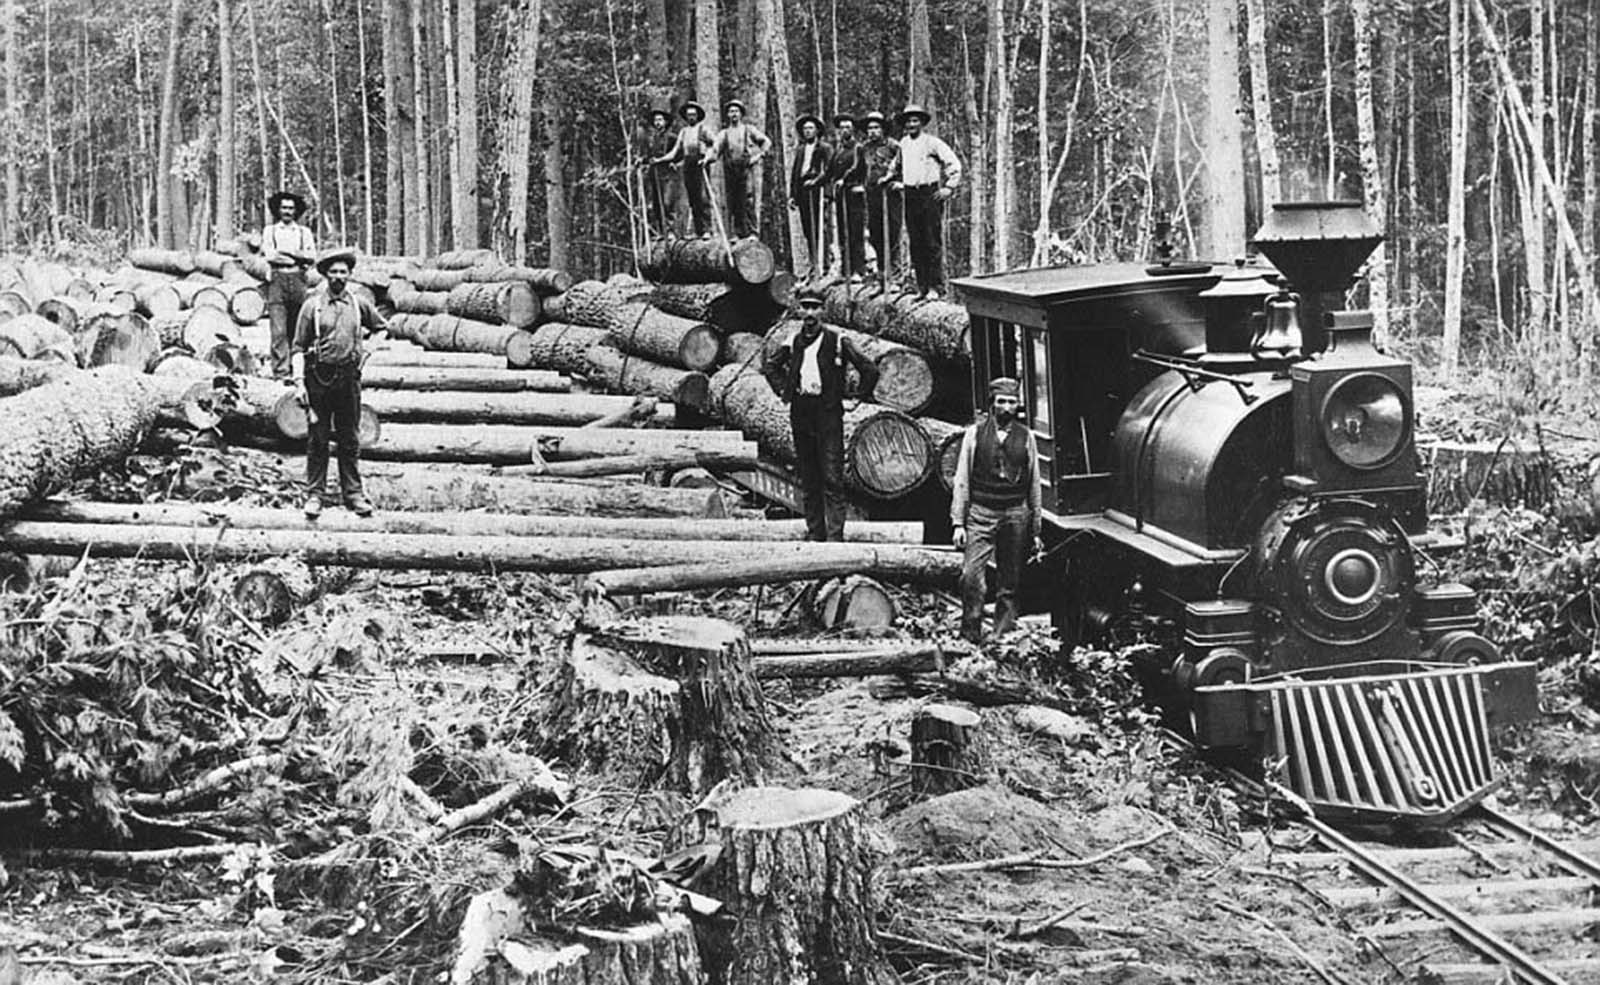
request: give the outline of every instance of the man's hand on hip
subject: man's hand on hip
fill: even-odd
[[[967,542],[967,534],[964,526],[954,526],[952,534],[952,545],[959,549],[964,549]]]

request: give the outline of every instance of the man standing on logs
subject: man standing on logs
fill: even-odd
[[[727,206],[735,239],[756,235],[759,229],[753,176],[762,159],[772,146],[770,138],[762,131],[743,121],[745,106],[737,99],[728,101],[724,108],[725,127],[716,135],[709,159],[714,162],[719,160],[723,163]]]
[[[900,152],[898,142],[887,138],[885,115],[878,111],[871,111],[864,116],[862,122],[865,139],[862,150],[866,165],[865,184],[865,198],[867,213],[867,232],[873,247],[879,276],[886,282],[897,268],[899,243],[903,219],[902,192],[891,187],[900,169]]]
[[[642,133],[639,144],[641,162],[639,166],[643,174],[644,191],[648,212],[647,218],[663,236],[680,233],[679,212],[681,197],[681,182],[676,170],[671,163],[677,139],[670,129],[670,115],[666,110],[657,108],[650,112],[650,128]]]
[[[268,211],[277,221],[268,223],[263,229],[261,240],[263,258],[272,270],[265,297],[269,319],[272,369],[275,379],[292,382],[291,351],[291,336],[307,292],[305,271],[316,255],[315,240],[312,231],[297,222],[306,210],[306,203],[298,194],[280,190],[268,199]]]
[[[765,370],[775,392],[790,404],[790,418],[809,541],[842,541],[844,532],[843,433],[843,402],[846,362],[855,367],[861,377],[861,399],[869,401],[878,376],[876,366],[845,335],[822,323],[823,295],[812,287],[797,293],[796,304],[800,318],[799,328],[778,348]]]
[[[943,205],[960,185],[962,165],[947,143],[923,130],[932,116],[919,105],[910,104],[900,113],[899,121],[904,133],[899,143],[901,161],[898,179],[891,187],[904,190],[904,206],[910,253],[918,288],[924,299],[938,299],[944,287],[943,256]]]
[[[835,226],[839,240],[843,273],[851,283],[859,283],[865,268],[865,183],[866,159],[856,138],[854,117],[841,112],[834,117],[836,140],[828,175],[829,191],[834,201]]]
[[[820,139],[823,123],[817,116],[807,114],[797,121],[801,142],[796,151],[791,173],[790,194],[791,208],[798,210],[810,264],[811,277],[819,275],[825,267],[825,258],[820,255],[824,192],[824,183],[832,152],[831,147]]]
[[[704,123],[704,109],[692,100],[679,109],[679,114],[685,121],[669,154],[651,159],[651,165],[679,165],[684,189],[690,207],[695,235],[705,238],[711,234],[711,210],[706,186],[705,159],[712,146],[712,135]]]
[[[990,382],[991,408],[988,416],[965,430],[952,487],[951,515],[954,545],[965,550],[960,585],[962,604],[961,636],[974,644],[982,642],[982,612],[987,592],[987,567],[992,558],[996,567],[995,636],[1013,630],[1018,616],[1016,594],[1029,544],[1038,552],[1042,507],[1037,443],[1021,412],[1019,381],[1002,376]]]
[[[340,494],[346,507],[359,516],[370,516],[373,508],[364,492],[360,476],[358,423],[361,409],[360,379],[363,362],[362,334],[386,333],[387,325],[369,301],[346,290],[357,253],[348,247],[329,250],[317,259],[316,266],[326,285],[302,307],[296,325],[294,342],[301,378],[301,397],[307,408],[309,431],[307,441],[305,514],[309,520],[319,517],[326,488],[330,431],[337,445]]]

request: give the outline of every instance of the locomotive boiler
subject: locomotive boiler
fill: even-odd
[[[1139,669],[1150,691],[1189,726],[1199,745],[1258,757],[1272,776],[1321,811],[1436,822],[1457,815],[1497,785],[1491,738],[1498,728],[1536,713],[1533,665],[1506,660],[1482,631],[1474,593],[1462,585],[1432,582],[1421,559],[1431,543],[1415,431],[1411,365],[1373,348],[1370,312],[1343,310],[1343,296],[1382,235],[1356,202],[1278,204],[1253,241],[1261,258],[1227,264],[1162,262],[1033,269],[956,281],[971,318],[974,395],[995,375],[1023,381],[1026,413],[1040,447],[1047,549],[1034,578],[1068,645],[1135,630],[1165,642]]]

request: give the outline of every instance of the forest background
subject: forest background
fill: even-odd
[[[477,245],[594,277],[632,268],[643,235],[629,148],[650,107],[741,98],[778,144],[762,195],[763,239],[804,269],[803,244],[785,197],[796,115],[924,105],[967,166],[967,180],[947,212],[948,269],[954,274],[1050,263],[1149,258],[1160,220],[1170,220],[1181,256],[1236,257],[1274,200],[1361,197],[1389,234],[1369,268],[1370,299],[1386,343],[1451,376],[1463,366],[1510,368],[1531,400],[1587,401],[1585,389],[1544,385],[1592,376],[1597,317],[1592,259],[1596,240],[1600,0],[1151,0],[57,0],[0,0],[4,117],[0,124],[0,241],[9,249],[116,252],[132,244],[203,247],[262,224],[266,194],[283,187],[308,195],[318,236],[378,253],[419,255]]]

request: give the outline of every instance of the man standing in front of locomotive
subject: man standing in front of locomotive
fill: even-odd
[[[982,612],[987,592],[987,567],[992,558],[996,567],[995,636],[1013,630],[1018,616],[1016,594],[1030,543],[1038,554],[1042,508],[1038,451],[1035,438],[1021,414],[1020,383],[1015,379],[1003,376],[990,382],[991,406],[989,415],[966,429],[953,482],[951,512],[954,545],[965,551],[960,583],[962,605],[961,636],[974,644],[982,642]]]

